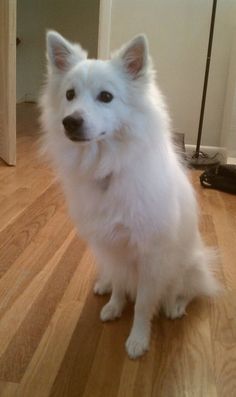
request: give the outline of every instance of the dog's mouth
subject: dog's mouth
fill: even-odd
[[[80,138],[76,136],[69,136],[69,139],[74,142],[89,142],[92,140],[90,139],[84,138]]]
[[[106,134],[106,132],[104,131],[100,133],[97,137],[89,138],[88,138],[84,136],[79,136],[78,134],[74,134],[65,130],[65,134],[72,142],[83,143],[88,143],[94,141],[98,141],[102,139]]]
[[[83,135],[72,131],[69,131],[65,129],[64,132],[67,138],[74,142],[89,142],[90,140],[90,139]]]

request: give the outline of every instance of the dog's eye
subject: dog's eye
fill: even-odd
[[[74,99],[75,95],[75,93],[74,89],[70,89],[66,91],[66,97],[68,101],[70,101]]]
[[[101,102],[108,103],[112,101],[113,97],[114,96],[110,93],[106,91],[101,91],[98,96],[97,99]]]

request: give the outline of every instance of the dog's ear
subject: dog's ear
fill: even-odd
[[[47,50],[48,60],[51,65],[57,70],[63,72],[68,70],[77,63],[87,57],[87,54],[79,45],[71,43],[65,39],[58,33],[54,31],[48,31],[47,36]]]
[[[132,78],[132,79],[136,79],[140,77],[145,71],[148,64],[148,44],[147,39],[145,35],[137,36],[129,42],[116,53],[114,57],[113,56],[114,61],[119,60],[122,64],[122,65],[125,70]]]

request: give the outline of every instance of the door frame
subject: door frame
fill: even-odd
[[[112,0],[100,0],[99,13],[99,19],[98,40],[98,58],[101,59],[109,59],[110,53],[110,45],[111,23]]]
[[[9,165],[16,165],[16,15],[17,7],[16,0],[0,0],[0,51],[1,59],[5,60],[0,64],[0,87],[1,91],[0,106],[0,157]]]

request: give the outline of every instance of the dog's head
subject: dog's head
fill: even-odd
[[[71,140],[77,142],[86,142],[103,139],[108,136],[119,132],[125,126],[129,125],[130,120],[135,116],[135,112],[142,112],[143,95],[145,97],[145,88],[148,84],[150,79],[148,49],[146,37],[141,35],[136,37],[114,54],[110,60],[104,61],[87,59],[87,53],[78,45],[71,43],[54,31],[49,31],[47,35],[47,52],[49,71],[49,82],[54,100],[57,104],[54,110],[57,114],[58,129]]]

